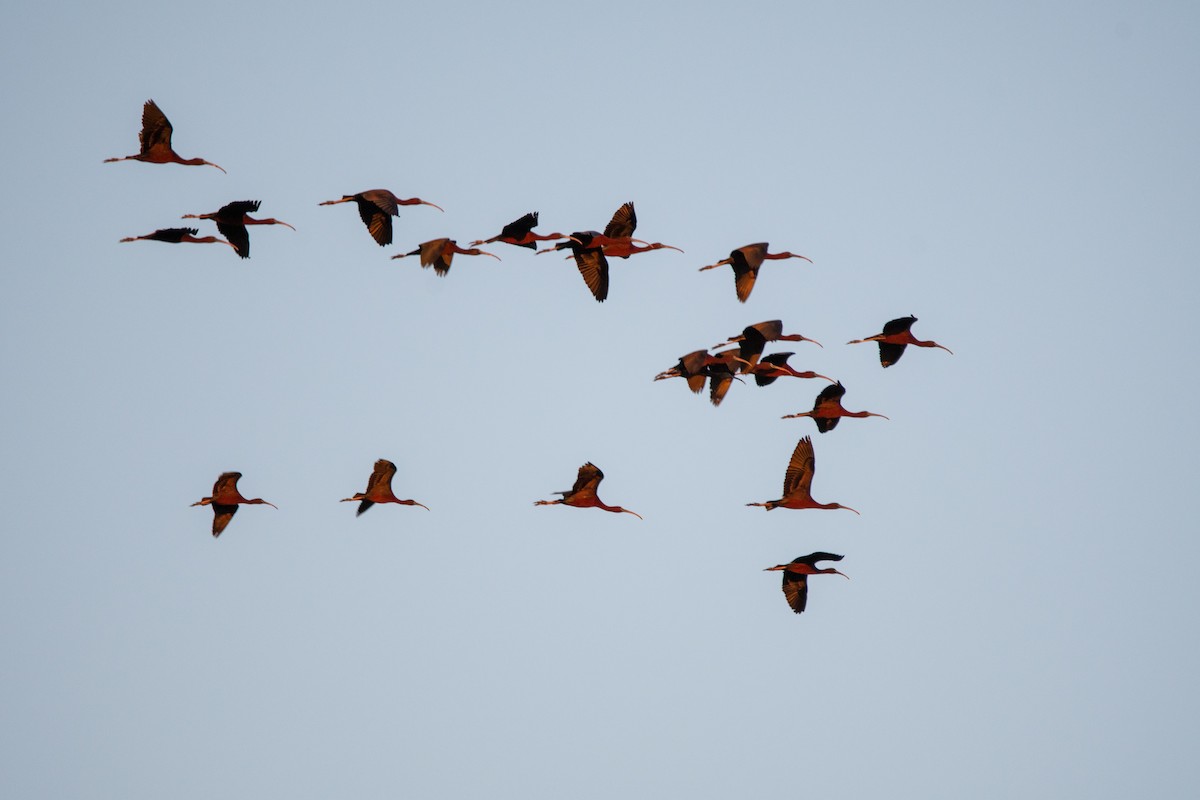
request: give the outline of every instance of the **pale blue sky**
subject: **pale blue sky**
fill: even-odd
[[[1195,350],[1186,334],[1198,295],[1200,13],[1187,4],[734,3],[725,7],[425,4],[215,4],[18,9],[0,34],[6,114],[0,324],[3,537],[0,793],[6,797],[173,798],[329,797],[720,798],[797,794],[825,798],[1180,797],[1196,787],[1198,538],[1184,506],[1196,483]],[[819,381],[735,386],[720,409],[655,376],[686,353],[772,317],[826,345],[794,344],[793,364],[843,380],[847,406],[888,414],[819,435],[810,421],[778,418],[811,407]],[[640,236],[683,248],[614,261],[609,301],[595,304],[569,261],[494,244],[503,261],[458,257],[446,279],[390,256],[434,237],[486,238],[527,211],[540,211],[542,231],[600,228],[624,201],[636,202]],[[298,229],[255,228],[248,262],[217,246],[116,242],[243,198]],[[766,511],[743,504],[778,497],[788,455],[806,433],[817,448],[816,496],[863,512]],[[443,206],[401,209],[393,247],[377,248],[351,209],[317,203],[379,186]],[[175,125],[175,149],[229,170],[101,161],[136,152],[142,102],[153,97]],[[769,567],[817,549],[839,553],[850,579],[813,577],[807,614],[792,615]],[[814,259],[767,263],[748,303],[737,303],[729,271],[696,272],[744,243],[763,241]],[[280,506],[244,508],[215,542],[209,509],[191,508],[223,470],[243,471],[242,490]],[[600,496],[646,518],[531,504],[567,487],[588,459],[607,472]],[[885,372],[872,346],[844,346],[912,313],[917,334],[955,350],[915,350]],[[349,503],[381,456],[397,462],[396,492],[433,510],[380,505],[358,519]]]

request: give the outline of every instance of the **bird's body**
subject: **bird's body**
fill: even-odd
[[[473,247],[496,242],[501,242],[536,250],[536,241],[549,241],[570,238],[566,235],[561,233],[539,234],[533,233],[532,228],[538,224],[538,212],[531,212],[504,226],[500,234],[489,239],[472,241],[469,245]]]
[[[903,354],[907,345],[914,345],[920,347],[936,347],[953,354],[950,349],[933,341],[924,341],[916,339],[911,333],[911,327],[917,320],[916,316],[911,316],[894,319],[885,324],[882,333],[857,340],[851,340],[848,344],[862,343],[873,341],[878,343],[881,366],[886,368],[897,362]]]
[[[730,252],[730,256],[714,264],[703,267],[698,271],[703,271],[726,265],[732,266],[735,278],[735,288],[739,301],[745,303],[752,291],[760,268],[764,260],[772,260],[792,258],[799,258],[811,262],[808,257],[788,252],[768,253],[768,242],[745,245]]]
[[[815,552],[804,556],[798,557],[791,562],[764,569],[764,571],[783,571],[782,589],[788,604],[796,614],[803,613],[806,607],[807,591],[807,576],[818,574],[838,574],[849,579],[847,575],[834,568],[817,568],[816,561],[841,561],[845,556],[823,552]]]
[[[397,469],[395,464],[385,459],[380,459],[375,462],[373,471],[369,479],[366,491],[344,499],[340,502],[361,501],[355,516],[361,515],[375,503],[391,503],[418,506],[429,510],[427,506],[414,500],[397,498],[392,490],[391,483]]]
[[[209,219],[215,222],[220,233],[224,235],[240,257],[249,258],[249,238],[247,225],[283,225],[295,230],[290,224],[272,218],[264,219],[256,219],[249,216],[250,212],[257,212],[261,201],[235,201],[221,207],[218,211],[206,214],[184,214],[183,219]]]
[[[168,228],[157,230],[147,235],[121,238],[120,242],[124,243],[143,240],[152,241],[158,241],[170,243],[222,243],[231,246],[236,252],[237,248],[231,243],[213,236],[197,237],[198,229],[194,228]]]
[[[782,497],[778,500],[745,504],[749,506],[764,506],[768,511],[777,508],[800,509],[844,509],[859,513],[855,509],[836,503],[819,503],[811,497],[811,485],[815,471],[815,457],[810,437],[806,436],[799,441],[793,453],[786,470]]]
[[[140,149],[139,153],[124,157],[106,158],[104,163],[133,160],[157,164],[176,163],[184,165],[208,165],[225,172],[219,165],[200,158],[183,159],[172,148],[172,139],[173,129],[169,121],[153,100],[147,100],[143,107],[142,126],[139,136]]]
[[[448,272],[455,254],[470,255],[486,255],[500,260],[497,255],[474,248],[464,249],[459,247],[454,239],[440,238],[422,243],[417,249],[407,253],[395,255],[392,259],[399,259],[415,255],[420,255],[420,263],[423,268],[433,267],[438,276],[444,277]]]
[[[739,358],[747,363],[741,370],[746,372],[757,363],[763,352],[767,343],[777,341],[808,341],[823,347],[818,341],[799,334],[782,334],[783,324],[781,320],[769,320],[745,327],[742,333],[714,346],[719,347],[729,344],[737,344],[739,348]]]
[[[579,469],[577,478],[572,489],[555,493],[562,495],[561,499],[535,501],[533,505],[545,505],[562,504],[582,508],[599,508],[606,511],[617,513],[629,513],[641,519],[642,517],[634,511],[617,506],[609,506],[602,502],[596,494],[599,483],[603,480],[604,476],[603,472],[591,462],[587,462]]]
[[[606,244],[601,245],[604,255],[609,256],[627,258],[632,255],[662,249],[671,249],[683,253],[680,248],[657,242],[651,243],[644,243],[641,247],[637,243],[642,241],[629,237],[625,239],[611,240]]]
[[[590,291],[598,302],[605,302],[609,287],[609,265],[605,256],[605,244],[617,247],[632,246],[632,236],[637,224],[633,202],[627,202],[616,211],[603,232],[593,231],[573,232],[566,242],[561,242],[539,253],[558,251],[569,249],[579,271]]]
[[[380,246],[391,244],[393,233],[391,217],[398,216],[398,206],[420,204],[429,205],[442,211],[442,207],[419,198],[401,199],[387,189],[374,189],[351,195],[344,195],[341,199],[321,202],[321,206],[350,202],[355,202],[362,220],[371,235]]]
[[[764,356],[751,366],[743,366],[743,371],[755,376],[756,386],[768,386],[778,378],[787,376],[806,379],[822,378],[832,383],[833,379],[811,371],[797,371],[786,362],[795,352],[778,352]]]
[[[195,506],[211,505],[214,512],[212,531],[213,537],[218,537],[229,523],[241,504],[263,504],[278,508],[273,504],[260,498],[248,499],[242,496],[237,487],[238,480],[242,477],[241,473],[235,472],[227,472],[220,475],[214,485],[212,496],[204,498],[190,505]]]
[[[697,350],[682,356],[674,367],[661,372],[655,376],[654,381],[677,377],[684,378],[693,393],[701,393],[708,377],[706,366],[709,355],[708,350]]]
[[[884,415],[865,411],[851,412],[844,409],[840,401],[846,390],[839,380],[834,384],[826,387],[817,395],[812,411],[786,415],[783,419],[806,417],[811,417],[815,422],[820,433],[831,431],[836,427],[840,418],[845,417],[863,418],[874,416],[889,419]]]

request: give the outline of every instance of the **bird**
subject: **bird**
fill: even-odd
[[[184,214],[182,219],[209,219],[215,222],[219,231],[223,234],[241,258],[249,258],[249,238],[247,225],[282,225],[295,230],[293,226],[287,223],[273,218],[263,219],[256,219],[249,216],[250,212],[258,212],[260,201],[247,201],[235,201],[225,205],[215,212],[204,214]]]
[[[747,362],[749,366],[753,366],[758,360],[768,342],[779,341],[806,341],[814,343],[823,348],[820,342],[799,334],[782,334],[783,324],[781,320],[769,320],[745,327],[740,335],[732,337],[714,346],[721,347],[727,344],[738,344],[739,350],[739,357]],[[744,367],[742,371],[748,371]]]
[[[920,347],[938,347],[952,354],[950,349],[933,341],[924,341],[916,339],[911,333],[910,329],[917,320],[916,316],[911,316],[894,319],[885,324],[882,333],[856,340],[852,340],[846,344],[862,343],[872,341],[878,342],[880,361],[883,368],[887,368],[898,361],[903,354],[907,345],[914,345]]]
[[[142,128],[139,134],[140,150],[138,154],[122,157],[105,158],[104,163],[108,163],[127,160],[136,160],[154,164],[176,163],[186,165],[210,165],[226,173],[223,168],[216,164],[200,158],[183,159],[173,150],[171,142],[173,129],[170,122],[152,99],[146,101],[143,108]]]
[[[807,576],[818,574],[837,574],[849,579],[849,576],[833,568],[817,568],[816,561],[841,561],[845,556],[823,552],[815,552],[804,556],[798,557],[789,563],[763,569],[766,571],[783,571],[782,590],[789,605],[796,614],[803,613],[806,607],[807,591]]]
[[[719,406],[736,376],[739,360],[737,356],[738,351],[732,349],[713,354],[705,350],[694,351],[681,357],[675,366],[656,375],[654,381],[677,377],[684,378],[693,393],[699,393],[703,390],[706,380],[710,379],[710,402],[715,406]]]
[[[410,499],[404,500],[396,497],[391,487],[391,482],[397,470],[395,463],[385,459],[380,459],[375,462],[373,471],[369,479],[366,491],[341,500],[341,502],[361,501],[355,516],[359,516],[376,503],[394,503],[398,504],[419,506],[429,511],[428,507],[421,503]]]
[[[754,365],[748,366],[743,362],[743,372],[755,375],[755,381],[758,386],[768,386],[778,378],[788,376],[806,379],[821,378],[833,382],[832,378],[810,371],[797,371],[786,363],[794,352],[777,352],[762,357]]]
[[[749,506],[763,506],[768,511],[778,507],[793,509],[844,509],[859,514],[858,510],[836,503],[818,503],[811,496],[811,485],[815,471],[815,458],[810,436],[806,436],[799,441],[791,457],[785,475],[782,499],[777,500],[745,504]]]
[[[231,246],[236,252],[237,248],[231,243],[213,236],[197,237],[198,228],[166,228],[157,230],[149,234],[141,236],[126,237],[119,240],[120,243],[124,243],[142,240],[157,241],[172,243],[222,243]]]
[[[709,355],[708,350],[696,350],[681,357],[675,366],[659,373],[653,380],[657,381],[675,377],[681,377],[685,379],[691,392],[698,394],[702,391],[706,382],[708,375],[705,369]]]
[[[847,417],[863,418],[874,416],[890,419],[884,415],[865,411],[850,412],[844,409],[841,403],[841,399],[846,390],[842,383],[840,381],[824,388],[818,395],[811,411],[786,415],[782,419],[810,417],[814,420],[820,433],[824,433],[833,430],[837,425],[840,418]]]
[[[443,277],[448,273],[454,254],[471,255],[486,255],[501,260],[498,256],[492,253],[483,251],[476,248],[463,249],[458,246],[455,240],[447,238],[440,238],[422,243],[417,249],[407,253],[392,256],[392,260],[420,254],[421,267],[426,268],[432,265],[437,275]]]
[[[752,291],[759,270],[764,260],[795,258],[803,259],[812,263],[808,257],[786,251],[779,253],[768,253],[768,242],[745,245],[730,252],[730,256],[714,264],[700,268],[699,272],[730,264],[734,270],[736,294],[740,302],[746,302]]]
[[[322,206],[331,205],[353,201],[357,205],[361,218],[371,235],[381,247],[392,243],[392,226],[391,217],[398,216],[398,206],[423,204],[432,206],[440,211],[444,211],[439,205],[417,198],[401,199],[387,189],[374,189],[351,195],[344,195],[341,199],[321,202]]]
[[[533,502],[535,506],[560,504],[582,508],[599,508],[606,511],[617,513],[630,513],[642,520],[642,516],[631,510],[618,506],[608,506],[599,499],[596,493],[599,483],[604,479],[604,473],[589,461],[579,468],[577,478],[571,490],[554,493],[562,495],[561,499],[553,500],[541,500]]]
[[[536,249],[536,242],[571,238],[562,233],[538,234],[532,232],[532,228],[538,224],[538,212],[531,212],[504,226],[498,235],[486,240],[475,240],[470,243],[471,247],[497,242],[502,242],[531,249]]]
[[[263,504],[278,508],[273,504],[260,498],[248,499],[242,496],[237,487],[237,482],[243,475],[238,472],[225,472],[220,475],[214,484],[212,496],[204,498],[190,505],[195,506],[211,505],[214,512],[212,534],[214,538],[219,536],[229,523],[238,509],[238,504]]]
[[[636,228],[637,222],[633,202],[625,202],[614,214],[603,233],[592,231],[573,232],[566,242],[561,242],[550,248],[537,252],[539,254],[570,249],[578,269],[590,291],[598,302],[603,302],[607,299],[609,284],[609,266],[604,253],[604,245],[620,246],[631,242],[649,244],[641,240],[632,240],[632,234]]]

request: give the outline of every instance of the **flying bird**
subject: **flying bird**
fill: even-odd
[[[914,345],[920,347],[937,347],[953,354],[950,349],[933,341],[924,341],[916,339],[911,333],[911,327],[917,320],[916,316],[911,316],[894,319],[885,324],[882,333],[857,340],[851,340],[848,344],[862,343],[873,341],[878,343],[881,366],[886,368],[897,362],[903,354],[907,345]]]
[[[710,379],[710,402],[715,406],[719,406],[736,376],[739,363],[738,351],[732,349],[713,354],[705,350],[699,350],[682,356],[675,366],[656,375],[655,381],[678,377],[684,378],[692,392],[699,394],[705,385],[706,380]]]
[[[536,234],[531,231],[538,223],[538,212],[531,212],[504,226],[499,234],[489,239],[472,241],[469,246],[475,247],[482,244],[501,242],[536,250],[536,242],[571,238],[566,235],[558,232],[547,234]]]
[[[739,301],[745,303],[752,291],[760,268],[764,260],[799,258],[811,262],[808,257],[788,252],[768,253],[768,243],[754,243],[732,250],[729,257],[711,265],[700,268],[699,272],[730,264],[734,272],[736,293]]]
[[[471,255],[486,255],[501,260],[498,256],[492,253],[483,251],[476,248],[463,249],[458,246],[455,240],[444,238],[440,238],[422,243],[417,249],[407,253],[392,256],[392,260],[420,254],[420,261],[422,268],[433,267],[437,275],[443,277],[448,273],[454,254]]]
[[[398,216],[398,206],[423,204],[432,206],[440,211],[444,211],[441,207],[418,198],[401,199],[387,189],[374,189],[351,195],[344,195],[341,199],[321,202],[322,206],[354,201],[357,205],[361,218],[371,235],[381,247],[392,243],[392,217]]]
[[[787,362],[794,352],[779,352],[764,356],[751,366],[746,366],[746,362],[742,362],[744,372],[755,375],[755,381],[758,386],[768,386],[778,378],[787,376],[806,379],[821,378],[833,382],[832,378],[810,371],[796,371]]]
[[[697,350],[682,356],[675,366],[659,373],[653,380],[657,381],[677,377],[681,377],[685,379],[691,392],[698,394],[702,391],[708,377],[706,367],[709,354],[707,350]]]
[[[176,163],[186,165],[210,165],[224,172],[226,171],[218,165],[200,158],[183,159],[173,150],[171,142],[173,130],[170,122],[153,100],[147,100],[144,105],[142,119],[142,128],[139,134],[140,150],[138,154],[122,157],[105,158],[104,163],[108,163],[127,160],[136,160],[154,164]]]
[[[817,568],[816,561],[841,561],[845,556],[823,552],[815,552],[804,556],[798,557],[791,562],[764,569],[764,571],[783,571],[782,589],[788,604],[796,614],[803,613],[806,607],[807,591],[807,576],[818,574],[838,574],[849,579],[847,575],[833,568]]]
[[[637,222],[633,202],[626,202],[614,214],[603,233],[595,231],[573,232],[566,242],[561,242],[552,247],[538,252],[538,254],[569,249],[580,273],[589,289],[598,302],[603,302],[607,299],[609,284],[609,265],[605,257],[605,246],[622,246],[630,242],[647,243],[641,240],[632,240],[632,234],[636,228]]]
[[[811,496],[811,485],[815,471],[815,458],[810,436],[806,436],[799,441],[789,462],[785,475],[782,498],[777,500],[745,504],[749,506],[764,506],[768,511],[778,507],[793,509],[844,509],[859,513],[855,509],[836,503],[818,503]]]
[[[212,496],[204,498],[190,505],[195,506],[211,505],[214,512],[212,534],[214,538],[219,536],[229,523],[238,509],[238,504],[265,504],[275,508],[274,504],[260,498],[248,499],[242,496],[237,487],[237,482],[243,475],[238,472],[227,472],[220,475],[214,485]]]
[[[604,477],[603,472],[589,461],[580,467],[577,478],[571,490],[558,492],[563,498],[556,500],[541,500],[533,502],[535,506],[561,504],[582,508],[599,508],[606,511],[618,513],[630,513],[642,520],[642,516],[631,510],[616,506],[610,506],[603,503],[596,495],[598,486]]]
[[[786,415],[782,419],[810,417],[814,420],[820,433],[824,433],[833,430],[837,425],[840,418],[845,417],[863,418],[874,416],[890,419],[884,415],[865,411],[852,412],[845,410],[840,401],[846,390],[840,381],[834,384],[826,387],[818,394],[811,411]]]
[[[820,342],[799,334],[782,334],[783,324],[781,320],[769,320],[745,327],[742,333],[714,346],[721,347],[727,344],[737,344],[739,348],[739,357],[752,367],[757,362],[764,350],[767,343],[777,341],[808,341],[823,347]],[[745,367],[742,371],[749,371]]]
[[[419,506],[429,511],[428,507],[414,500],[397,498],[393,492],[391,482],[397,470],[395,463],[385,459],[380,459],[376,461],[365,492],[356,494],[352,497],[341,500],[341,502],[361,501],[356,513],[358,517],[376,503],[392,503]]]
[[[282,225],[295,230],[293,226],[287,223],[273,218],[263,219],[256,219],[249,216],[250,212],[258,212],[260,201],[246,201],[233,201],[222,207],[218,211],[205,214],[184,214],[182,219],[209,219],[215,222],[220,233],[224,235],[240,257],[249,258],[249,238],[247,225]]]
[[[142,240],[175,243],[221,243],[226,244],[234,248],[236,253],[237,248],[231,243],[213,236],[197,237],[198,229],[194,228],[166,228],[157,230],[147,235],[121,238],[119,242],[124,243]]]

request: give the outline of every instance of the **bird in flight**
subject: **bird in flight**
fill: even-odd
[[[765,242],[746,245],[731,251],[730,256],[714,264],[699,268],[699,272],[730,264],[734,272],[736,293],[740,302],[746,302],[752,291],[760,268],[764,260],[772,260],[792,258],[799,258],[811,262],[807,256],[791,253],[786,251],[774,254],[767,252],[769,245]]]
[[[143,240],[152,241],[158,241],[170,243],[222,243],[231,246],[236,252],[237,248],[231,243],[213,236],[197,237],[198,229],[194,228],[166,228],[157,230],[147,235],[121,238],[119,242],[124,243]]]
[[[183,159],[172,148],[172,137],[173,129],[170,122],[153,100],[147,100],[143,107],[142,128],[139,134],[140,149],[139,153],[124,157],[105,158],[104,163],[108,163],[127,160],[136,160],[154,164],[176,163],[186,165],[208,165],[225,172],[223,168],[216,164],[200,158]]]
[[[880,360],[882,367],[886,368],[897,362],[903,354],[907,345],[914,345],[920,347],[937,347],[953,354],[950,349],[933,341],[924,341],[916,339],[911,332],[912,325],[917,321],[917,317],[911,316],[894,319],[885,324],[882,333],[856,340],[852,340],[846,344],[862,343],[873,341],[878,343]]]
[[[422,243],[417,249],[407,253],[392,256],[393,260],[415,255],[419,255],[422,268],[427,268],[432,266],[439,277],[444,277],[448,272],[455,254],[470,255],[485,255],[501,260],[498,256],[492,253],[483,251],[476,248],[463,249],[458,246],[455,240],[447,238],[440,238]]]
[[[214,512],[212,534],[214,538],[219,536],[229,523],[237,511],[240,504],[264,504],[276,508],[273,504],[260,498],[248,499],[242,496],[237,487],[237,482],[243,475],[238,472],[228,472],[220,474],[214,485],[212,496],[204,498],[190,505],[195,506],[211,505]]]
[[[838,574],[849,579],[847,575],[834,568],[817,568],[816,561],[841,561],[845,556],[823,552],[815,552],[804,556],[798,557],[791,562],[764,569],[764,571],[783,571],[782,590],[789,605],[796,614],[803,613],[806,607],[807,595],[807,576],[818,574]]]
[[[789,462],[785,475],[782,498],[777,500],[745,504],[749,506],[763,506],[769,511],[775,508],[804,509],[841,509],[850,510],[857,514],[858,510],[836,503],[819,503],[811,497],[811,485],[815,471],[815,458],[810,436],[806,436],[799,441]]]
[[[257,212],[261,202],[245,200],[228,203],[215,212],[204,214],[184,214],[182,219],[209,219],[215,222],[220,233],[225,236],[241,258],[249,258],[249,238],[247,225],[282,225],[295,230],[293,226],[287,223],[273,218],[263,219],[256,219],[249,216],[250,212]]]
[[[841,399],[844,395],[846,390],[843,384],[839,381],[824,388],[818,395],[811,411],[785,415],[783,419],[810,417],[814,420],[820,433],[831,431],[836,427],[840,418],[845,417],[863,418],[874,416],[890,419],[884,415],[865,411],[852,412],[845,410],[841,403]]]
[[[392,490],[391,483],[397,469],[394,463],[385,459],[380,459],[375,462],[373,471],[369,479],[366,491],[344,499],[340,502],[361,501],[356,513],[357,517],[376,503],[392,503],[419,506],[429,511],[428,507],[414,500],[397,498]]]
[[[642,516],[631,510],[618,506],[609,506],[602,502],[596,495],[598,486],[604,477],[604,473],[590,461],[579,468],[577,478],[572,489],[555,493],[562,495],[561,499],[553,500],[541,500],[533,502],[535,506],[561,504],[582,508],[599,508],[606,511],[617,513],[630,513],[642,520]]]
[[[418,198],[401,199],[387,189],[374,189],[351,195],[344,195],[341,199],[321,202],[322,206],[351,202],[355,202],[363,222],[371,235],[381,247],[392,243],[392,217],[398,216],[398,207],[419,204],[429,205],[443,212],[441,207]]]

